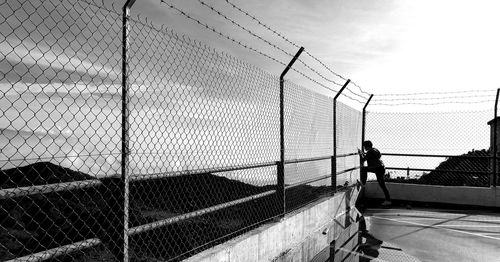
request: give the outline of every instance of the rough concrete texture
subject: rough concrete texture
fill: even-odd
[[[358,230],[359,228],[357,223],[353,223],[344,230],[343,230],[338,238],[333,242],[334,248],[334,261],[350,261],[358,256],[357,250],[358,246]]]
[[[338,192],[332,197],[319,200],[307,206],[288,214],[278,222],[266,224],[245,234],[217,246],[204,251],[185,260],[190,262],[195,261],[207,262],[211,261],[238,262],[272,261],[281,262],[310,261],[320,256],[326,256],[334,239],[338,239],[342,234],[351,235],[357,232],[357,224],[351,222],[356,218],[357,212],[354,205],[360,190],[356,188],[351,188],[344,192]],[[345,247],[352,248],[353,243],[348,242]],[[350,223],[356,226],[349,226]]]

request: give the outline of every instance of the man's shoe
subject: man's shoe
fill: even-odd
[[[388,206],[392,205],[392,202],[387,200],[386,200],[380,205],[384,206]]]

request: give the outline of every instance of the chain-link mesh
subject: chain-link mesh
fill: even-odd
[[[393,182],[427,184],[451,186],[489,186],[489,178],[492,171],[490,127],[488,123],[493,117],[493,111],[481,111],[471,112],[430,112],[408,113],[378,113],[370,112],[367,117],[367,126],[366,135],[383,154],[383,160],[387,168],[386,179]]]
[[[337,101],[336,111],[337,119],[336,123],[337,135],[336,141],[337,145],[337,172],[340,173],[337,177],[337,185],[341,185],[345,186],[355,184],[359,177],[359,165],[360,167],[359,157],[357,154],[357,149],[361,147],[362,125],[362,112],[342,102]]]
[[[130,164],[128,168],[132,181],[130,188],[131,214],[131,228],[138,233],[131,236],[131,252],[138,258],[175,259],[191,255],[197,250],[220,242],[235,234],[277,215],[275,192],[276,182],[276,166],[279,150],[278,143],[279,129],[278,79],[256,68],[198,42],[166,30],[157,29],[147,24],[132,20],[131,24],[130,69],[131,102],[129,106],[130,114]],[[269,165],[236,171],[221,172],[228,168],[239,168],[252,165]],[[215,212],[219,207],[228,203],[232,205]]]
[[[45,1],[10,1],[0,1],[0,51],[2,58],[0,62],[0,170],[0,261],[28,256],[33,260],[37,258],[52,258],[65,261],[94,260],[113,260],[114,256],[121,247],[120,239],[119,218],[121,214],[119,189],[121,185],[113,176],[120,171],[120,152],[118,131],[122,128],[119,119],[121,113],[118,89],[120,77],[120,14],[107,8],[100,3],[96,5],[74,0],[66,1],[51,0]]]
[[[331,157],[333,150],[333,99],[304,88],[289,81],[285,81],[284,89],[285,143],[285,163],[286,211],[290,211],[305,205],[332,191],[331,188]],[[296,163],[286,163],[290,161],[305,159],[322,158],[325,157],[325,159]]]
[[[31,260],[78,261],[121,261],[128,256],[131,261],[179,260],[242,233],[283,214],[283,204],[286,213],[331,193],[331,158],[333,150],[333,99],[289,82],[285,84],[285,160],[285,181],[286,203],[281,203],[277,183],[277,163],[280,159],[280,90],[278,78],[222,52],[169,30],[129,18],[128,81],[127,108],[122,108],[122,13],[102,2],[48,0],[44,1],[0,1],[0,71],[0,147],[0,261],[23,257]],[[360,112],[339,103],[337,134],[339,153],[353,153],[359,141]],[[357,166],[358,158],[337,160],[338,171]],[[125,109],[128,114],[128,135],[122,138],[122,117]],[[355,180],[352,174],[341,175],[340,184]],[[128,138],[129,151],[122,147],[123,138]],[[313,158],[319,159],[297,163],[292,161]]]

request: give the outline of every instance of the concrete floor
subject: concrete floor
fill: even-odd
[[[476,261],[480,262],[487,261],[500,261],[500,212],[494,212],[471,210],[444,210],[419,208],[415,209],[395,208],[368,208],[363,214],[367,221],[369,232],[377,238],[386,242],[391,243],[399,247],[406,253],[417,258],[422,261]]]

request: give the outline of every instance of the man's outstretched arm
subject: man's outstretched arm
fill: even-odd
[[[358,148],[358,154],[362,162],[362,163],[366,161],[366,154],[364,153]]]

